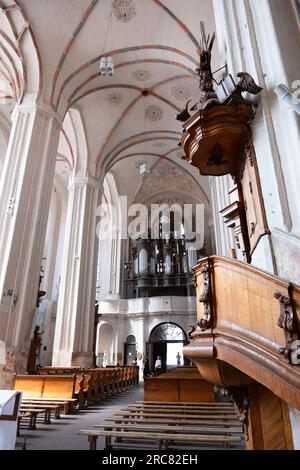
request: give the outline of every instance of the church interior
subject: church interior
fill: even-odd
[[[300,173],[297,161],[300,145],[300,64],[296,57],[300,42],[300,0],[40,0],[0,0],[0,449],[66,450],[75,449],[197,449],[300,450]]]

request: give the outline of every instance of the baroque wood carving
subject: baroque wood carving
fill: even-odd
[[[238,73],[239,80],[236,84],[230,74],[214,89],[214,79],[211,67],[211,53],[215,38],[215,34],[211,36],[206,34],[203,21],[200,25],[201,35],[199,51],[199,66],[195,72],[199,80],[200,99],[195,105],[191,107],[190,111],[196,111],[194,115],[190,115],[188,109],[189,101],[181,113],[177,114],[176,119],[183,122],[183,133],[180,144],[185,154],[184,158],[199,169],[201,175],[221,176],[228,174],[235,175],[239,173],[240,163],[244,142],[248,135],[251,122],[254,118],[256,109],[253,103],[242,96],[244,91],[257,95],[262,89],[247,72]],[[230,84],[229,89],[222,85],[226,81]]]
[[[292,354],[294,351],[294,345],[295,341],[300,340],[299,336],[298,321],[294,311],[292,299],[290,297],[286,296],[279,292],[275,292],[274,297],[280,302],[280,314],[277,322],[278,326],[284,330],[286,345],[280,349],[281,354],[288,359],[290,365],[299,365],[298,363],[296,364],[292,359]]]
[[[246,387],[225,387],[218,385],[214,385],[214,392],[216,396],[230,398],[233,402],[240,420],[243,425],[243,429],[246,434],[246,440],[250,439],[249,438],[248,430],[249,420],[249,407],[248,392]]]
[[[203,304],[203,318],[198,321],[197,324],[203,332],[204,331],[213,326],[213,314],[212,303],[211,280],[211,269],[212,269],[209,259],[208,264],[202,268],[201,272],[203,275],[203,290],[199,298],[199,302]]]

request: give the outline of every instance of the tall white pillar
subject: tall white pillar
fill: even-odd
[[[0,339],[5,343],[6,357],[6,363],[0,381],[0,388],[9,386],[13,372],[24,372],[26,368],[31,329],[36,304],[40,270],[55,166],[55,160],[58,144],[60,125],[58,117],[47,107],[36,104],[17,106],[12,116],[12,128],[0,182],[0,260]]]
[[[95,247],[97,196],[99,182],[92,178],[75,178],[70,184],[69,193],[62,271],[55,332],[53,357],[52,364],[56,366],[68,366],[75,365],[87,367],[92,365],[93,355],[93,335],[95,308],[95,264],[94,259],[96,255]]]

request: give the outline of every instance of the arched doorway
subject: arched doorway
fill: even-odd
[[[146,345],[146,353],[149,359],[151,372],[154,370],[154,364],[157,356],[161,356],[163,370],[181,365],[189,364],[183,356],[182,349],[188,342],[187,336],[183,329],[177,324],[169,322],[165,322],[154,327],[150,334],[148,343]]]
[[[126,339],[126,341],[124,345],[124,365],[129,365],[134,363],[136,359],[137,354],[136,347],[136,339],[134,335],[128,335]]]

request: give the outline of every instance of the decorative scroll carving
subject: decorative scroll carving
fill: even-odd
[[[275,292],[274,297],[280,302],[280,314],[277,322],[278,326],[284,330],[285,337],[286,343],[285,347],[280,348],[280,352],[289,360],[289,364],[293,364],[291,355],[292,355],[294,349],[292,344],[299,339],[299,335],[297,322],[297,318],[294,311],[293,307],[293,303],[291,298],[280,293],[281,292]]]
[[[237,88],[240,93],[245,92],[255,95],[261,92],[262,88],[256,84],[252,76],[248,73],[244,72],[241,72],[236,75],[240,78],[240,79],[237,85]]]
[[[196,327],[194,325],[190,325],[189,330],[187,333],[187,335],[189,339],[193,339],[192,333],[196,330]]]
[[[197,322],[197,324],[203,332],[204,331],[213,326],[213,317],[212,304],[211,281],[211,265],[208,261],[208,264],[200,271],[203,275],[203,290],[199,298],[199,302],[203,304],[203,318]]]
[[[243,429],[246,434],[246,439],[248,442],[249,436],[248,432],[249,418],[249,403],[247,389],[245,388],[236,387],[234,388],[230,388],[229,391],[231,397],[232,397],[235,407],[238,412],[239,418],[243,425]]]
[[[270,233],[268,226],[265,212],[264,203],[260,182],[260,178],[256,162],[255,150],[253,144],[252,133],[248,131],[247,136],[244,142],[243,149],[241,157],[239,170],[234,177],[236,184],[240,185],[242,192],[242,196],[245,213],[246,230],[249,242],[249,254],[248,258],[251,259],[251,256],[257,245],[261,237]]]

